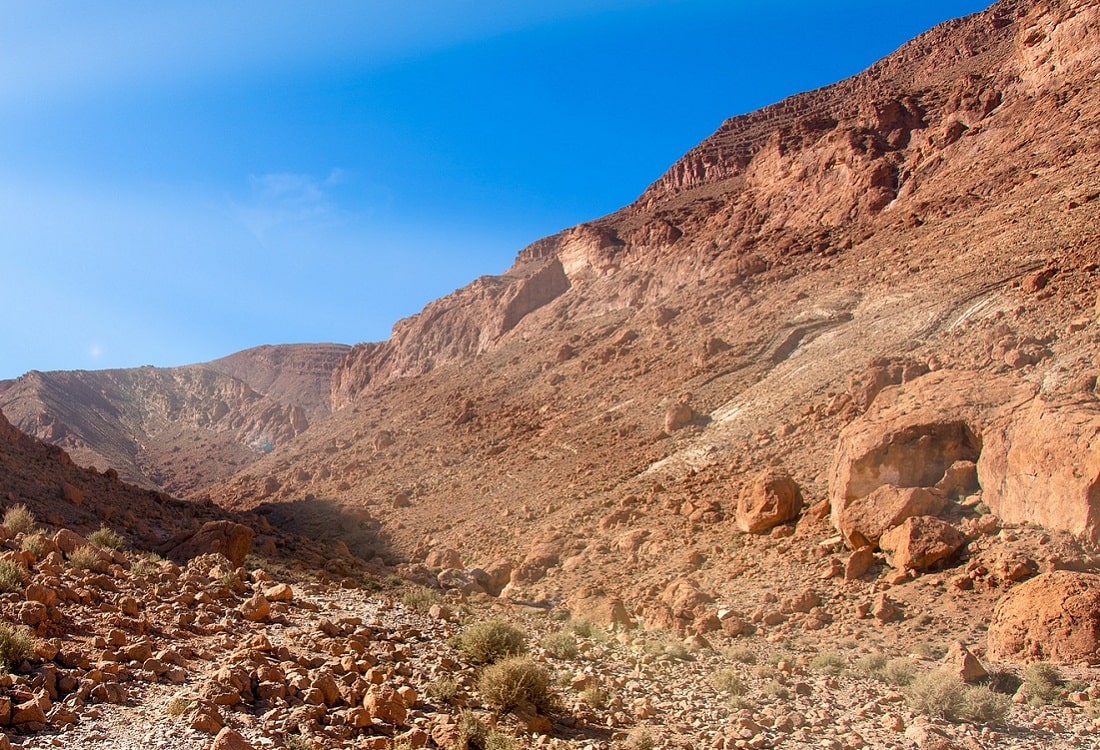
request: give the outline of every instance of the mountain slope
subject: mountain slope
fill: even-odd
[[[748,610],[759,588],[743,585],[748,563],[736,550],[756,544],[733,528],[738,495],[763,466],[783,465],[796,477],[808,504],[820,504],[794,529],[801,544],[766,547],[760,572],[769,585],[785,591],[813,580],[811,549],[834,531],[826,521],[830,469],[841,430],[864,412],[880,389],[932,370],[984,373],[1058,397],[1095,402],[1097,265],[1100,260],[1100,101],[1096,100],[1098,3],[1002,1],[986,12],[937,27],[855,78],[729,121],[620,212],[535,243],[521,252],[509,274],[478,280],[397,325],[390,341],[354,346],[333,376],[334,415],[209,493],[217,501],[247,508],[261,498],[317,497],[370,511],[400,555],[415,562],[441,546],[462,549],[466,563],[511,572],[510,594],[556,598],[598,589],[637,603],[638,615],[657,625],[671,625],[670,585],[682,574],[708,595]],[[962,627],[974,613],[956,613]]]

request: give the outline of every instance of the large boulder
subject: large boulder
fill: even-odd
[[[834,523],[851,549],[858,549],[865,546],[878,547],[882,535],[890,529],[896,527],[909,518],[916,516],[931,516],[939,513],[944,508],[944,498],[922,487],[898,487],[892,484],[885,484],[878,487],[865,496],[851,499],[834,514]]]
[[[987,635],[989,658],[1001,661],[1025,661],[1040,660],[1061,663],[1100,662],[1100,575],[1080,572],[1056,571],[1040,575],[1010,590],[995,606]]]
[[[966,540],[964,534],[953,526],[937,518],[929,516],[915,516],[907,519],[900,525],[889,530],[880,537],[879,544],[891,566],[901,570],[913,569],[924,570],[932,567],[950,558],[962,547]]]
[[[876,397],[867,412],[842,429],[830,476],[830,496],[832,520],[851,545],[863,541],[852,532],[864,533],[851,525],[850,518],[864,514],[849,510],[881,486],[890,485],[899,488],[934,488],[957,461],[976,461],[982,451],[981,431],[1004,413],[1009,413],[1034,394],[1034,386],[1013,378],[991,377],[972,372],[938,371],[917,378],[900,386],[887,387]]]
[[[247,555],[251,549],[254,532],[250,527],[226,520],[207,521],[198,531],[172,546],[165,551],[166,556],[176,560],[186,560],[206,554],[222,554],[238,567],[242,566]]]
[[[751,533],[761,533],[797,517],[802,508],[803,502],[801,491],[794,479],[783,469],[767,468],[758,475],[753,482],[742,489],[737,503],[736,524],[741,531]]]
[[[994,514],[1009,523],[1031,523],[1084,536],[1093,542],[1100,541],[1100,436],[1100,404],[1094,401],[1055,405],[1036,399],[1032,404],[1001,424],[986,429],[983,435],[984,447],[978,463],[978,477],[983,490],[983,500]]]

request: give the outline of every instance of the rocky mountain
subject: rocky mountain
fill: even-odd
[[[627,207],[523,248],[502,277],[483,277],[398,323],[388,341],[347,347],[259,347],[206,365],[96,373],[32,373],[0,386],[0,406],[18,426],[67,447],[74,458],[0,420],[0,491],[54,527],[116,524],[137,549],[105,558],[101,570],[83,570],[65,527],[49,541],[0,526],[3,558],[26,571],[0,601],[5,619],[24,622],[46,640],[0,683],[0,725],[27,739],[27,747],[1092,747],[1100,709],[1100,3],[1097,0],[1002,0],[986,11],[928,31],[855,78],[728,120]],[[469,647],[478,632],[501,634],[501,618],[522,624],[533,660],[488,666]],[[536,676],[555,699],[496,700],[492,683],[507,668]],[[232,534],[257,537],[262,556],[248,559],[284,575],[287,560],[316,574],[293,587],[242,565]],[[119,481],[120,474],[190,494],[189,503]],[[141,556],[152,545],[187,566]]]
[[[333,373],[333,416],[208,493],[234,508],[311,496],[367,511],[389,544],[380,554],[416,563],[440,547],[464,550],[463,564],[502,575],[510,595],[554,600],[583,594],[621,596],[652,626],[687,626],[708,609],[676,605],[678,586],[751,612],[760,596],[736,550],[753,542],[738,534],[733,519],[771,491],[757,477],[766,466],[791,476],[809,512],[772,526],[800,541],[773,545],[766,576],[778,588],[808,585],[808,555],[835,532],[855,548],[913,515],[976,517],[987,507],[1007,523],[1038,523],[1091,542],[1098,537],[1090,437],[1096,423],[1098,222],[1100,206],[1097,3],[1008,1],[934,29],[852,79],[729,120],[624,209],[524,248],[506,275],[479,279],[397,325],[389,341],[355,346]],[[859,509],[878,502],[904,508],[864,527]],[[956,464],[981,478],[948,491],[941,483]],[[1079,458],[1070,477],[1042,447]],[[1062,553],[1083,561],[1091,552]]]
[[[142,368],[123,370],[30,373],[0,384],[0,408],[19,429],[63,448],[81,465],[115,469],[126,481],[182,495],[230,475],[306,429],[310,421],[328,413],[329,376],[348,348],[338,345],[262,346],[206,364],[175,368]]]

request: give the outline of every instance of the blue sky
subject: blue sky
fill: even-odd
[[[294,3],[275,0],[92,3],[0,0],[0,278],[6,311],[0,322],[0,379],[38,370],[186,365],[265,343],[381,340],[395,321],[478,276],[505,271],[518,249],[541,237],[624,206],[725,118],[852,75],[935,23],[982,9],[987,2],[936,0],[907,4],[846,0],[824,3],[742,0],[433,0]]]

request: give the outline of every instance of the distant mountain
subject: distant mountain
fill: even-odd
[[[120,370],[31,373],[0,384],[0,408],[20,430],[65,448],[79,464],[115,469],[128,481],[181,496],[235,472],[304,431],[311,420],[327,414],[330,372],[346,353],[347,347],[330,344],[258,347],[205,365],[170,368],[146,367]]]

